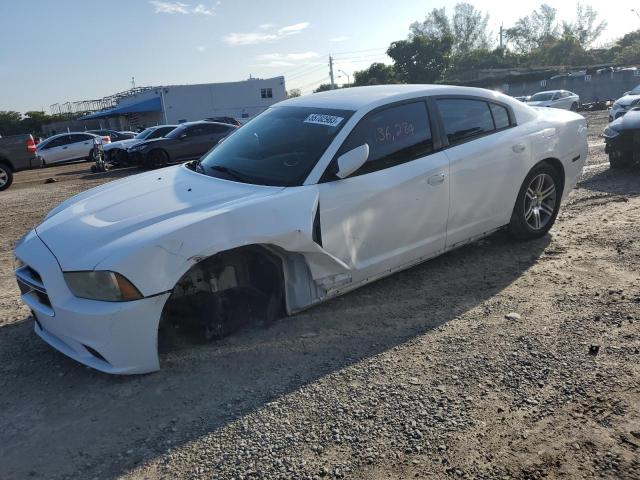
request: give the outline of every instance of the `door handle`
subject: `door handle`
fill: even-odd
[[[66,149],[69,147],[65,146],[61,149]]]
[[[526,150],[526,146],[523,144],[517,144],[513,146],[512,149],[515,153],[521,153],[525,151]]]
[[[444,173],[439,173],[441,174],[435,174],[428,178],[427,183],[432,186],[435,186],[443,183],[446,177]]]

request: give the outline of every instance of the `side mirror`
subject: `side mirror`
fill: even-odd
[[[624,93],[623,96],[626,96],[632,94],[630,93],[632,92],[628,91]]]
[[[369,145],[365,143],[340,156],[337,160],[338,170],[336,174],[337,178],[344,179],[359,169],[367,160],[369,156]]]
[[[180,134],[178,138],[181,140],[185,139],[186,137],[187,139],[187,134],[185,133],[181,133],[183,134]]]

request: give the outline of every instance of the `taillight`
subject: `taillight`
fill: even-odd
[[[26,145],[27,151],[30,153],[35,153],[36,151],[36,144],[32,136],[28,140],[27,138]]]
[[[108,144],[111,143],[111,140],[110,136],[103,136],[102,139],[104,144]]]

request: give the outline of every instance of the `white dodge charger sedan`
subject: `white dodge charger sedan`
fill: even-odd
[[[532,108],[505,95],[481,89],[430,85],[394,85],[343,89],[291,99],[275,105],[219,143],[199,161],[133,176],[91,189],[62,203],[16,244],[17,274],[23,301],[33,310],[36,334],[64,354],[101,371],[120,374],[146,373],[159,369],[158,340],[166,322],[192,322],[190,328],[207,339],[223,336],[240,317],[268,320],[293,313],[433,257],[505,227],[519,240],[543,236],[554,224],[561,202],[576,184],[588,152],[585,119],[574,112],[544,108]]]

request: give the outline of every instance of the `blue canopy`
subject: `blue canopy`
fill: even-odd
[[[160,112],[162,108],[160,96],[152,98],[121,106],[117,106],[81,117],[81,120],[95,119],[122,115],[130,113],[155,112]]]

